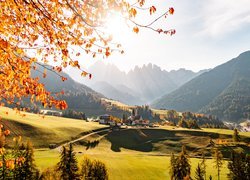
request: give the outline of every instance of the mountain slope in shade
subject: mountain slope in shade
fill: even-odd
[[[188,70],[182,69],[177,70],[168,72],[153,64],[144,65],[141,67],[136,66],[133,70],[131,70],[127,73],[120,71],[115,65],[111,64],[106,64],[100,61],[90,67],[88,71],[93,74],[93,78],[91,81],[87,80],[80,81],[85,84],[109,98],[115,99],[127,104],[134,105],[138,105],[147,104],[167,93],[169,93],[181,86],[183,84],[200,74],[201,72],[196,73]],[[107,83],[110,87],[110,91],[116,90],[115,93],[108,92]]]
[[[173,82],[175,82],[175,84],[179,87],[187,82],[203,73],[209,71],[206,69],[207,70],[202,70],[196,73],[190,70],[187,70],[183,68],[176,70],[171,70],[168,74],[168,75]]]
[[[69,109],[72,109],[78,111],[84,112],[88,115],[98,115],[102,114],[107,113],[106,106],[101,102],[101,98],[105,97],[101,94],[96,92],[90,88],[82,84],[75,82],[68,74],[64,73],[60,73],[62,76],[67,78],[67,80],[63,82],[59,76],[54,73],[50,71],[47,71],[47,77],[43,78],[41,73],[37,71],[32,70],[32,77],[39,77],[40,80],[50,92],[59,92],[64,91],[64,95],[59,98],[66,100]],[[39,71],[43,72],[43,68],[39,67]],[[108,113],[117,113],[112,111]]]
[[[204,73],[188,82],[173,92],[163,97],[152,104],[153,107],[160,108],[175,109],[179,111],[190,111],[206,113],[216,115],[223,119],[229,120],[236,121],[242,118],[247,118],[250,113],[250,51],[246,51],[248,52],[243,53],[237,57],[209,71]]]

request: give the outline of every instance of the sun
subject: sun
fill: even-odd
[[[105,26],[105,30],[107,34],[111,35],[114,41],[122,42],[126,40],[127,40],[127,36],[129,33],[129,27],[124,18],[118,14],[111,14],[107,17],[107,21]]]

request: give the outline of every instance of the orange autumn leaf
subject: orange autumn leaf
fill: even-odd
[[[139,4],[141,7],[145,4],[145,0],[139,0]]]
[[[84,71],[81,73],[81,76],[86,77],[88,73]]]
[[[68,56],[68,50],[66,49],[64,49],[61,51],[64,56]]]
[[[80,69],[80,66],[78,61],[70,61],[70,63],[69,64],[73,67],[78,67],[76,68]]]
[[[173,7],[169,8],[169,12],[168,10],[169,14],[173,15],[174,13],[174,8]]]
[[[133,30],[136,34],[137,33],[139,32],[139,28],[137,26],[133,28]]]
[[[105,54],[107,58],[109,56],[110,56],[111,53],[108,51],[107,50]]]
[[[149,10],[150,11],[150,15],[153,15],[151,14],[155,13],[156,9],[155,6],[151,6]]]
[[[61,79],[63,82],[67,80],[67,78],[62,76]]]
[[[4,133],[5,136],[8,136],[10,134],[10,130],[5,130]]]
[[[129,11],[129,15],[132,17],[135,17],[137,14],[137,10],[135,8],[131,8]]]

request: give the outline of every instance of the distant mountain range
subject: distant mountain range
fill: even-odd
[[[114,115],[119,115],[119,117],[122,113],[121,110],[117,109],[113,109],[106,104],[100,99],[105,97],[102,94],[98,93],[85,85],[76,82],[67,74],[63,72],[59,74],[67,78],[67,80],[63,82],[59,76],[54,73],[50,71],[47,71],[47,75],[46,78],[42,78],[42,73],[44,69],[43,67],[38,67],[38,71],[33,70],[31,71],[32,77],[39,77],[41,83],[45,84],[46,89],[50,91],[51,92],[59,92],[64,91],[64,95],[60,96],[60,99],[65,99],[68,105],[68,108],[76,111],[83,112],[87,115],[98,115],[102,114],[107,113]]]
[[[111,64],[106,64],[100,61],[99,61],[87,70],[93,74],[93,78],[91,81],[87,80],[81,80],[80,82],[90,87],[94,90],[100,93],[109,98],[117,100],[127,104],[134,105],[139,105],[148,104],[165,94],[169,93],[178,88],[185,83],[197,76],[208,70],[204,70],[196,73],[192,71],[184,69],[175,70],[169,71],[163,70],[159,67],[150,63],[141,67],[136,66],[134,69],[126,73],[118,69],[115,65]]]
[[[199,112],[207,114],[211,114],[215,115],[224,120],[229,120],[235,122],[242,119],[250,119],[250,50],[241,54],[237,57],[223,64],[218,66],[211,70],[202,74],[181,86],[181,87],[157,100],[153,104],[152,102],[152,107],[159,108],[174,109],[180,111],[188,111]]]

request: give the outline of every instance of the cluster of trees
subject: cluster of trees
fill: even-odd
[[[50,179],[53,177],[58,177],[53,179],[58,180],[73,180],[88,179],[103,180],[107,180],[108,178],[108,172],[105,164],[102,162],[98,160],[92,160],[85,156],[81,164],[81,168],[79,168],[75,154],[73,150],[73,146],[70,143],[69,148],[63,147],[62,149],[60,162],[58,163],[56,168],[49,173],[43,173],[42,176],[45,179]]]
[[[1,180],[10,179],[27,180],[27,179],[31,180],[35,179],[39,179],[39,171],[36,166],[34,162],[34,157],[32,144],[28,141],[27,144],[20,143],[21,139],[22,138],[14,139],[15,143],[14,149],[10,150],[6,150],[2,145],[3,139],[1,138],[1,145],[0,150],[1,148],[0,157],[0,178]],[[4,136],[1,135],[1,137],[4,137]]]
[[[202,108],[202,112],[207,113],[211,113],[215,115],[216,115],[222,119],[229,120],[236,122],[237,122],[242,119],[249,119],[250,117],[249,108],[250,110],[250,99],[249,94],[250,90],[249,81],[250,83],[249,76],[247,70],[242,70],[249,66],[245,64],[237,69],[241,71],[238,73],[234,73],[237,74],[237,75],[231,83],[229,88],[228,88],[221,94],[217,97],[215,102],[214,100],[209,106]],[[239,61],[240,63],[240,58]]]
[[[83,179],[108,180],[108,172],[105,164],[98,160],[92,160],[85,156],[79,169],[79,167],[72,145],[70,144],[69,148],[63,147],[61,154],[61,158],[56,167],[46,169],[44,172],[40,173],[35,164],[32,144],[28,142],[26,145],[17,143],[15,147],[12,151],[6,152],[1,152],[0,169],[0,180],[10,179],[27,180],[78,180]]]
[[[229,178],[235,180],[242,180],[244,179],[249,180],[250,178],[250,156],[245,154],[246,153],[237,153],[233,151],[229,162],[228,164],[228,168],[230,172],[228,175]]]
[[[87,119],[85,113],[81,112],[74,111],[74,110],[69,109],[65,111],[63,111],[63,115],[62,116],[64,117],[77,119],[81,119],[86,120]]]
[[[97,160],[93,160],[93,161],[86,157],[84,159],[82,162],[81,167],[78,165],[76,156],[71,143],[68,148],[64,147],[62,148],[60,161],[57,163],[56,167],[47,169],[44,172],[40,173],[35,164],[34,153],[32,145],[29,141],[25,144],[21,142],[21,137],[15,138],[13,139],[14,143],[14,147],[10,149],[5,149],[6,143],[5,138],[10,134],[10,130],[5,130],[1,125],[0,130],[0,180],[37,180],[78,180],[83,179],[108,180],[108,172],[106,166],[103,162]]]
[[[190,112],[185,112],[181,113],[181,114],[174,110],[169,110],[166,115],[165,119],[169,121],[171,125],[177,125],[177,124],[182,127],[195,129],[200,127],[215,128],[226,128],[222,121],[221,121],[215,116],[210,115],[198,114]]]
[[[182,119],[178,121],[178,126],[180,127],[194,129],[199,129],[200,128],[195,120],[189,119],[191,120],[186,120]]]
[[[250,178],[250,156],[249,156],[244,153],[238,153],[234,151],[232,151],[231,156],[228,163],[228,168],[229,172],[228,174],[228,178],[234,180],[244,180],[242,179],[249,180]],[[172,180],[192,179],[191,176],[191,166],[188,155],[186,151],[185,146],[184,147],[183,145],[182,150],[178,157],[177,155],[176,157],[173,153],[170,160],[170,166],[169,173]],[[194,179],[199,180],[203,180],[207,179],[206,170],[207,167],[206,162],[205,154],[203,153],[201,160],[196,167]],[[214,148],[212,153],[213,155],[214,163],[214,167],[215,167],[217,171],[217,175],[218,179],[220,179],[220,175],[221,169],[223,165],[223,156],[221,152],[218,148]],[[210,174],[209,179],[212,179],[212,176]]]
[[[142,116],[143,119],[146,119],[152,121],[159,121],[160,119],[159,115],[153,113],[153,112],[148,105],[143,105],[145,106],[137,106],[133,109],[132,110],[132,114],[133,116],[138,115]]]

